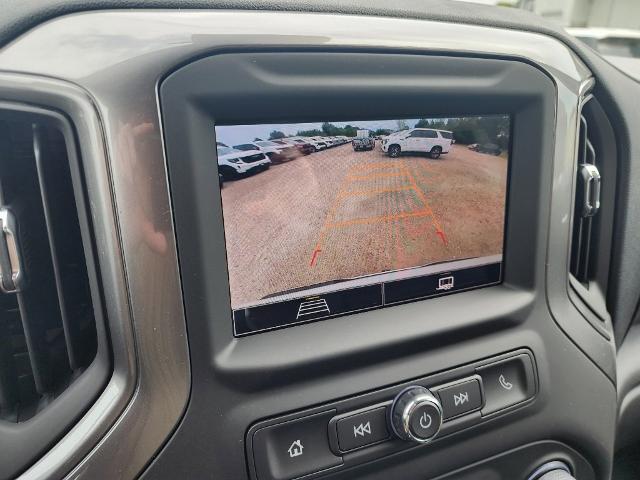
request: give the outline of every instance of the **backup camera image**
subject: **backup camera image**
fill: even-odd
[[[420,118],[395,120],[215,126],[232,306],[237,335],[364,310],[499,282],[501,277],[509,146],[510,120],[508,114],[454,118]]]

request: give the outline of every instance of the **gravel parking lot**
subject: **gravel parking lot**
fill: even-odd
[[[507,158],[472,152],[462,145],[454,145],[449,153],[434,161],[423,154],[390,159],[378,146],[372,151],[354,152],[350,143],[270,167],[268,171],[225,184],[222,194],[233,309],[284,291],[332,281],[451,260],[502,253],[507,169]]]

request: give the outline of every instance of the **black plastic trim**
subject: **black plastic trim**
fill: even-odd
[[[248,431],[246,444],[248,467],[252,480],[259,480],[256,471],[252,439],[256,431],[263,428],[293,420],[297,420],[327,411],[335,411],[335,416],[328,424],[328,433],[330,448],[338,455],[342,455],[343,465],[331,469],[331,471],[350,468],[410,449],[428,449],[444,439],[499,417],[519,410],[534,402],[538,391],[538,383],[533,356],[529,350],[523,349],[480,361],[426,377],[406,381],[401,384],[319,406],[315,408],[274,418],[254,424]],[[393,435],[386,440],[368,445],[364,447],[346,452],[341,451],[338,445],[336,425],[338,420],[366,411],[381,407],[390,407],[394,398],[402,391],[413,386],[419,386],[427,388],[434,392],[451,385],[458,384],[473,377],[474,372],[482,368],[511,359],[517,358],[523,355],[529,356],[534,370],[527,375],[528,389],[532,394],[524,401],[488,415],[476,414],[472,411],[460,416],[445,420],[437,436],[427,446],[402,440]],[[315,478],[324,476],[327,472],[322,471],[307,475],[303,478]]]
[[[398,463],[404,463],[404,478],[420,478],[441,474],[516,445],[546,438],[561,438],[585,451],[599,473],[609,471],[615,412],[613,383],[603,372],[611,364],[607,349],[564,334],[548,308],[546,283],[549,216],[558,93],[556,84],[536,66],[510,58],[485,58],[370,49],[335,48],[291,49],[265,45],[259,53],[236,48],[194,61],[165,77],[159,92],[192,359],[193,390],[185,418],[163,453],[145,474],[148,479],[178,474],[233,476],[246,465],[244,455],[230,446],[246,440],[246,426],[284,411],[302,411],[314,405],[393,384],[403,378],[416,378],[525,346],[536,356],[541,388],[535,402],[519,414],[499,416],[453,439],[444,438],[437,445],[439,465],[410,449],[359,467],[358,474],[368,478],[376,472],[394,472]],[[513,143],[503,285],[472,291],[241,338],[233,338],[220,195],[216,180],[214,124],[219,123],[248,123],[353,119],[355,111],[362,119],[399,117],[407,114],[444,115],[487,113],[488,105],[497,112],[513,114]],[[203,455],[197,463],[180,462],[195,437],[225,461]],[[580,318],[568,299],[554,315]],[[583,401],[567,410],[567,395],[580,395]],[[578,325],[606,345],[605,340],[583,321]],[[344,470],[335,478],[354,478],[354,473]],[[453,453],[462,447],[469,454],[463,459]],[[600,415],[593,418],[591,407],[596,404]],[[281,108],[275,113],[271,107],[276,99]],[[576,94],[563,88],[570,100]],[[371,101],[382,96],[388,102]]]

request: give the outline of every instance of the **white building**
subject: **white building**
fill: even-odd
[[[564,26],[579,27],[612,27],[617,28],[640,29],[640,0],[635,0],[522,0],[521,5],[550,20],[557,22]]]

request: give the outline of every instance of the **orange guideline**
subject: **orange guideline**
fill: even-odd
[[[350,168],[343,180],[337,194],[332,203],[327,214],[317,242],[312,254],[310,262],[311,267],[315,266],[322,251],[322,246],[328,230],[332,229],[372,223],[385,223],[397,220],[404,220],[417,217],[430,217],[435,232],[446,246],[447,238],[436,216],[431,208],[425,195],[418,185],[413,174],[401,161],[384,162],[360,165]],[[400,191],[414,191],[423,205],[422,209],[409,212],[339,221],[334,220],[336,211],[343,199],[348,197],[362,195],[374,195],[382,193],[398,192]],[[357,181],[404,176],[409,181],[408,185],[402,185],[397,187],[357,190],[344,189],[350,184]],[[383,172],[386,169],[397,169],[398,171]],[[382,173],[375,173],[382,170]]]

